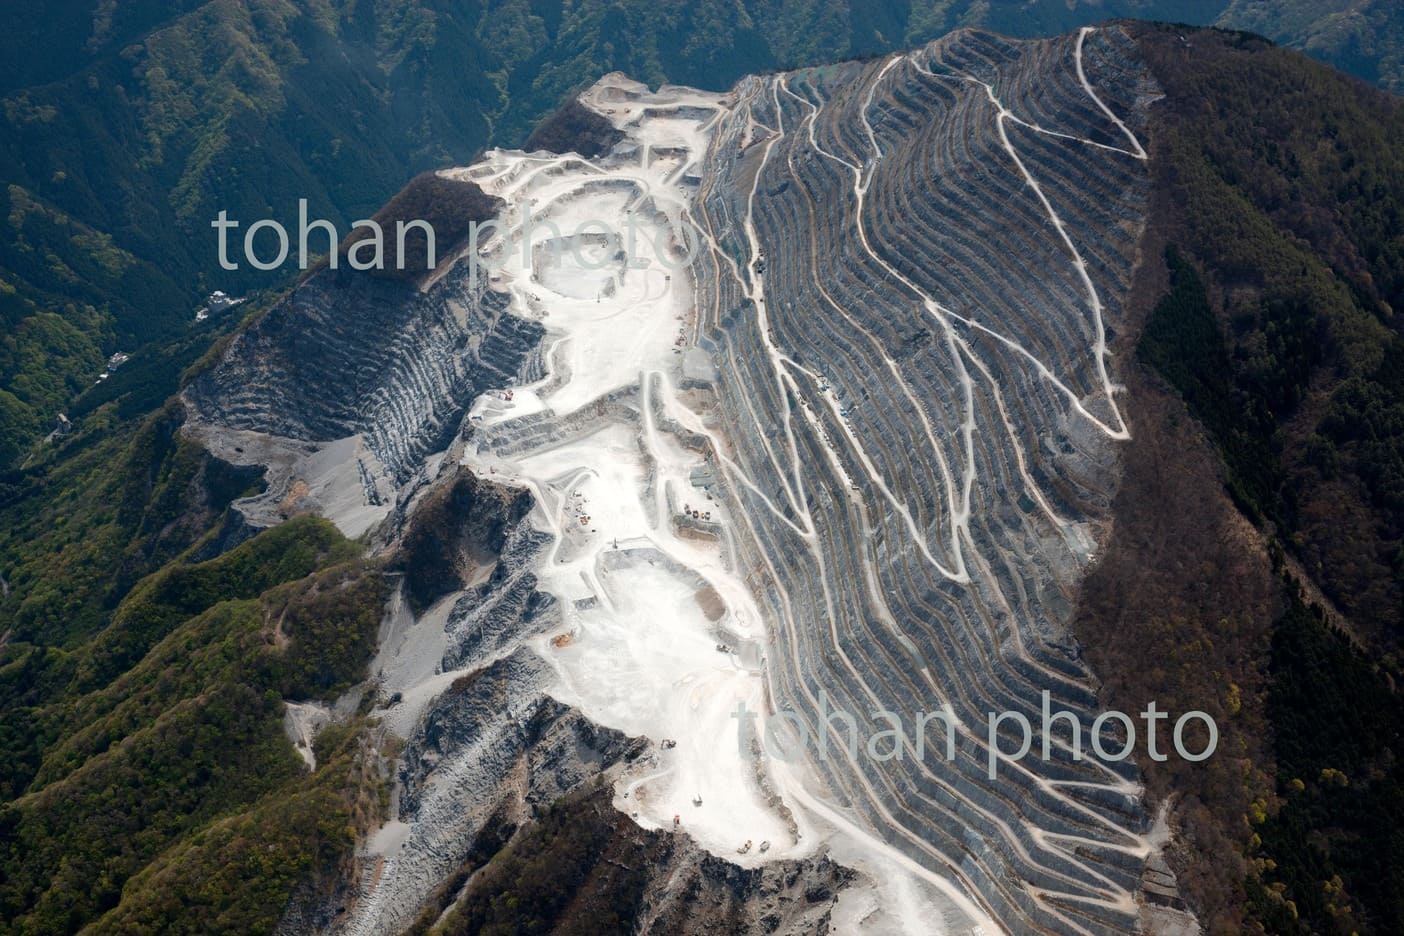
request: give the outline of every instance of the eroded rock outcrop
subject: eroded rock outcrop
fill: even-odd
[[[421,612],[440,597],[471,586],[483,593],[491,586],[493,574],[511,532],[530,511],[532,501],[528,492],[481,480],[465,469],[424,495],[418,503],[400,544],[396,567],[404,572],[405,593],[415,611]]]
[[[403,284],[344,271],[325,271],[308,280],[232,341],[220,364],[191,384],[185,395],[195,421],[217,429],[251,432],[296,442],[323,443],[359,435],[377,463],[374,472],[394,486],[405,483],[420,467],[425,456],[444,448],[457,432],[467,407],[482,390],[514,383],[533,373],[542,326],[510,313],[506,296],[489,288],[485,278],[474,284],[468,264],[457,264],[424,292]],[[364,488],[367,503],[381,495],[372,479]]]
[[[376,865],[353,905],[325,925],[354,934],[399,932],[466,863],[484,830],[525,824],[598,777],[625,776],[644,830],[629,832],[655,861],[640,927],[823,928],[831,894],[849,882],[805,833],[818,828],[900,873],[954,932],[989,923],[1017,932],[1135,931],[1146,860],[1155,847],[1133,765],[1072,756],[1070,720],[1089,745],[1098,687],[1068,630],[1076,591],[1103,538],[1127,433],[1110,348],[1135,265],[1148,194],[1145,110],[1157,91],[1124,32],[1112,28],[1022,43],[966,30],[906,55],[746,79],[729,96],[649,89],[610,75],[586,99],[623,137],[604,158],[497,153],[462,171],[505,204],[498,256],[527,258],[476,284],[461,262],[422,292],[368,278],[319,274],[233,342],[220,365],[188,389],[187,401],[211,444],[273,440],[247,457],[278,462],[280,483],[245,511],[255,520],[348,498],[383,523],[376,543],[403,551],[406,585],[382,636],[376,713],[405,738],[395,819],[367,848]],[[941,709],[956,723],[955,757],[878,756],[860,740],[853,753],[818,712],[822,704],[864,719],[881,708],[908,720]],[[730,769],[733,695],[791,715],[840,755]],[[685,273],[630,266],[621,237],[523,233],[529,211],[566,225],[598,211],[645,219],[670,262],[697,248]],[[988,777],[987,713],[1017,713],[1037,725],[1045,690],[1053,709],[1069,711],[1047,757],[1005,762]],[[709,915],[671,889],[685,877],[726,910]],[[667,819],[693,805],[694,837],[669,836]],[[921,929],[920,913],[890,911],[884,922]],[[701,784],[717,791],[726,808],[704,812]]]
[[[732,512],[751,519],[738,544],[772,622],[767,666],[776,710],[790,710],[807,724],[809,737],[845,738],[818,713],[836,708],[864,719],[880,708],[908,719],[947,707],[960,724],[956,757],[810,757],[823,782],[815,794],[936,873],[956,879],[985,915],[1014,931],[1134,931],[1149,829],[1131,764],[1073,758],[1066,725],[1049,753],[987,776],[986,714],[1014,712],[1038,724],[1045,689],[1054,709],[1075,712],[1085,747],[1096,711],[1096,683],[1069,634],[1072,598],[1103,533],[1126,433],[1107,349],[1130,283],[1148,196],[1144,112],[1156,89],[1127,34],[1113,28],[1029,43],[964,30],[908,55],[745,80],[737,104],[717,126],[697,205],[701,227],[719,245],[696,265],[702,342],[718,366],[717,394],[737,464],[725,473]]]

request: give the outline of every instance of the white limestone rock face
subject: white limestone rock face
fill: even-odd
[[[988,777],[987,713],[1017,712],[1038,726],[1044,689],[1054,709],[1075,712],[1085,749],[1097,710],[1095,684],[1068,632],[1080,578],[1104,533],[1127,429],[1107,336],[1122,320],[1146,209],[1145,107],[1156,92],[1127,35],[1110,28],[1022,43],[965,30],[907,55],[744,80],[717,126],[694,212],[713,250],[697,263],[699,341],[718,367],[716,421],[734,456],[721,470],[727,512],[749,518],[736,560],[750,575],[767,628],[767,699],[803,722],[811,740],[824,734],[823,705],[857,714],[865,737],[892,724],[869,714],[882,709],[902,717],[909,741],[923,712],[949,711],[959,725],[955,757],[947,762],[938,720],[925,758],[843,753],[843,731],[827,730],[839,755],[783,766],[788,793],[950,898],[943,927],[1080,932],[1135,931],[1146,858],[1154,851],[1133,765],[1073,759],[1065,726],[1047,761],[1035,756]]]
[[[503,204],[495,230],[421,292],[353,277],[316,276],[229,348],[221,365],[188,389],[192,431],[231,460],[270,465],[270,492],[242,505],[252,527],[277,521],[291,498],[394,551],[436,491],[466,473],[530,497],[530,509],[417,615],[401,600],[387,619],[374,669],[375,714],[409,743],[398,773],[395,819],[366,846],[367,876],[336,912],[299,914],[288,932],[398,933],[460,863],[505,790],[536,806],[603,775],[619,810],[650,834],[672,835],[736,874],[818,874],[834,860],[850,867],[809,920],[850,932],[1133,932],[1141,926],[1142,879],[1160,847],[1132,765],[1073,759],[1064,730],[1050,753],[987,773],[986,713],[1013,712],[1039,723],[1043,690],[1090,735],[1098,687],[1068,631],[1078,586],[1105,535],[1127,427],[1109,339],[1121,323],[1147,207],[1146,108],[1158,93],[1124,32],[1111,28],[1022,43],[966,30],[905,55],[746,79],[725,95],[605,77],[580,100],[623,135],[602,157],[497,150],[444,176],[472,180]],[[903,720],[905,755],[865,745],[878,709]],[[938,721],[915,757],[916,719],[939,710],[956,720],[956,756],[947,762]],[[820,697],[859,721],[857,752],[820,713]],[[805,734],[809,745],[779,749],[740,729],[778,719],[780,741]],[[663,867],[648,900],[668,897]]]

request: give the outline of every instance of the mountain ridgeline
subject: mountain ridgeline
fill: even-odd
[[[531,571],[550,539],[527,523],[528,495],[461,473],[456,460],[475,432],[468,408],[483,390],[545,378],[544,328],[456,266],[421,284],[322,269],[234,323],[188,332],[183,319],[200,290],[267,284],[215,279],[201,238],[211,208],[287,219],[300,196],[345,230],[420,171],[538,129],[533,146],[600,156],[619,138],[564,93],[607,69],[724,87],[744,72],[912,45],[954,26],[962,5],[690,5],[684,10],[627,7],[240,4],[90,6],[42,39],[16,7],[0,160],[11,222],[0,238],[1,427],[16,465],[0,481],[0,932],[335,932],[382,868],[363,866],[360,845],[388,817],[419,821],[432,877],[408,932],[592,931],[751,932],[834,926],[828,908],[854,875],[825,859],[747,872],[616,814],[599,775],[640,756],[640,745],[543,694],[543,664],[509,647],[556,612]],[[826,767],[826,782],[916,860],[946,867],[1016,932],[1028,924],[1125,932],[1138,920],[1111,892],[1193,911],[1208,933],[1403,932],[1404,708],[1398,695],[1404,562],[1404,113],[1398,98],[1248,34],[1123,23],[1085,38],[1089,82],[1127,125],[1112,124],[1079,82],[1083,36],[1025,44],[967,31],[927,47],[894,76],[884,59],[744,80],[736,93],[762,125],[813,131],[757,143],[740,111],[722,120],[698,215],[720,235],[754,184],[774,317],[768,334],[738,279],[702,279],[703,338],[728,378],[709,393],[745,459],[767,448],[746,407],[779,415],[789,394],[761,372],[770,342],[837,381],[863,355],[915,377],[910,398],[863,368],[853,418],[886,438],[871,454],[934,530],[959,523],[926,452],[925,419],[960,460],[957,363],[976,375],[983,432],[972,526],[931,538],[936,564],[896,546],[908,528],[891,509],[874,540],[878,576],[912,639],[902,643],[863,614],[866,549],[843,510],[816,511],[825,572],[785,545],[784,473],[737,495],[758,519],[743,555],[819,616],[833,568],[848,570],[832,612],[863,633],[841,660],[801,624],[780,635],[777,687],[794,698],[813,680],[847,693],[854,660],[881,692],[901,696],[928,660],[959,703],[1029,706],[1049,671],[1073,708],[1207,710],[1220,725],[1219,753],[1204,764],[1141,762],[1110,778],[1064,760],[1048,768],[1086,792],[1068,798],[1032,781],[1012,797],[968,763],[936,782],[914,770]],[[378,699],[378,639],[431,612],[430,628],[461,642],[435,664],[492,660],[448,684],[417,726],[394,726],[399,699]],[[1044,186],[1103,292],[1110,374],[1104,377],[1074,268],[1036,213],[1019,165]],[[1148,887],[1116,830],[1147,831],[1158,804],[1169,803],[1178,896]],[[1079,542],[1040,526],[1037,504],[1014,493],[1030,475],[1050,492],[1049,512],[1111,530],[1079,586]],[[1110,428],[1124,412],[1131,441],[1111,443],[1065,417],[1062,400],[1009,345],[1039,348],[1088,413]],[[1295,5],[1127,2],[1128,12],[1176,9],[1201,22],[1232,12],[1290,26]],[[853,256],[857,207],[811,216],[809,207],[853,200],[869,145],[891,155],[868,170],[869,277]],[[964,593],[932,573],[953,542],[990,556],[987,591]],[[84,394],[103,351],[147,341],[148,357]],[[1387,84],[1398,57],[1341,40],[1351,61]],[[32,436],[77,397],[74,429],[29,452]],[[793,430],[818,465],[841,420]],[[505,449],[557,429],[540,413],[498,436]],[[921,290],[962,319],[943,346]],[[350,538],[314,513],[335,510],[375,520]],[[1078,848],[1041,849],[1023,822],[1077,837]],[[340,700],[335,720],[308,741],[298,720]],[[1064,29],[1078,12],[1036,3],[1037,28]],[[497,209],[475,189],[449,186],[475,217]],[[995,25],[1029,6],[982,4]],[[1121,794],[1120,777],[1145,781],[1147,802]],[[1388,7],[1365,3],[1351,17],[1386,23]],[[784,305],[787,289],[828,318]],[[637,421],[642,405],[601,402]],[[430,175],[402,197],[439,191]],[[1323,30],[1297,24],[1318,52]],[[876,516],[876,491],[853,496]]]
[[[10,4],[0,15],[0,213],[7,219],[0,231],[0,465],[20,457],[97,377],[106,356],[186,335],[198,299],[216,288],[237,295],[283,283],[288,274],[221,270],[210,223],[222,209],[244,225],[269,217],[294,230],[299,198],[342,231],[380,206],[417,172],[465,162],[486,146],[520,146],[540,120],[599,75],[616,69],[654,85],[666,81],[723,90],[745,74],[884,53],[926,42],[958,26],[981,26],[1012,36],[1052,35],[1115,15],[1250,28],[1395,90],[1404,82],[1404,21],[1389,0],[1269,3],[1252,0],[1115,0],[1094,4],[999,2],[850,3],[845,0],[706,2],[667,6],[633,0],[581,5],[517,0],[305,3],[300,0],[181,0],[177,3],[64,0],[59,4]]]

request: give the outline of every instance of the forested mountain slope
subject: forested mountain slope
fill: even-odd
[[[721,90],[746,73],[864,56],[919,44],[965,24],[1017,36],[1048,35],[1112,16],[1248,26],[1391,87],[1399,83],[1399,14],[1385,3],[1321,12],[1316,4],[1227,4],[1222,0],[1116,0],[1107,3],[941,2],[852,4],[840,0],[659,5],[634,1],[573,4],[503,0],[464,4],[434,0],[382,3],[220,0],[125,4],[72,0],[62,4],[10,4],[0,15],[0,209],[8,222],[0,227],[0,460],[10,462],[97,376],[106,355],[182,334],[200,297],[216,288],[235,294],[285,281],[287,274],[220,270],[209,223],[221,209],[245,224],[264,216],[295,223],[297,199],[308,198],[311,216],[332,219],[342,231],[380,205],[409,177],[424,169],[465,162],[483,146],[519,146],[530,128],[571,92],[614,69],[655,85],[667,81]]]
[[[1142,762],[1152,792],[1174,797],[1182,825],[1181,882],[1211,932],[1395,932],[1404,922],[1395,856],[1402,848],[1394,821],[1404,807],[1398,755],[1404,744],[1400,681],[1404,444],[1400,253],[1404,245],[1404,110],[1399,99],[1248,35],[1142,26],[1132,29],[1166,97],[1155,106],[1151,153],[1157,176],[1137,303],[1147,315],[1142,330],[1123,347],[1142,365],[1132,369],[1133,430],[1110,549],[1083,588],[1079,635],[1112,700],[1215,701],[1227,755],[1198,769]]]

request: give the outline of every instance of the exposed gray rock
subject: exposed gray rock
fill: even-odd
[[[262,451],[248,452],[247,462],[285,465],[278,478],[270,477],[270,497],[285,497],[296,473],[295,456],[347,437],[360,436],[377,465],[362,457],[352,464],[363,504],[379,507],[389,498],[377,479],[399,487],[412,479],[429,453],[444,449],[458,432],[466,407],[485,389],[518,382],[524,369],[540,365],[535,350],[542,334],[541,325],[507,313],[508,297],[489,288],[485,279],[472,285],[468,264],[459,263],[423,293],[405,284],[342,271],[325,271],[310,278],[232,341],[219,364],[192,383],[185,391],[193,431],[213,447],[220,447],[218,436],[241,430],[266,438]],[[278,521],[266,512],[250,511],[257,526]]]
[[[963,726],[955,759],[810,758],[832,802],[930,870],[955,877],[988,914],[1015,932],[1133,931],[1148,820],[1135,794],[1134,766],[1072,759],[1066,746],[986,777],[986,714],[1016,712],[1040,724],[1040,691],[1077,716],[1087,749],[1098,688],[1068,632],[1076,590],[1109,514],[1124,433],[1102,351],[1107,328],[1120,325],[1146,208],[1148,176],[1138,141],[1155,86],[1123,31],[1112,29],[1026,43],[964,30],[908,55],[743,80],[736,107],[717,125],[695,212],[724,255],[706,254],[695,265],[702,347],[712,353],[722,425],[748,483],[722,485],[730,514],[751,521],[736,542],[774,621],[766,654],[775,708],[795,712],[819,736],[818,696],[859,717],[882,707],[912,720],[949,702]],[[1120,129],[1079,79],[1078,59],[1104,103],[1128,125]],[[813,524],[807,541],[791,528]]]
[[[920,866],[955,880],[982,910],[1014,932],[1123,932],[1137,929],[1148,827],[1133,766],[1074,759],[1066,747],[986,777],[986,713],[1018,712],[1037,725],[1045,688],[1055,708],[1073,711],[1088,746],[1098,688],[1068,631],[1077,586],[1105,531],[1125,437],[1105,342],[1122,321],[1146,207],[1145,108],[1157,91],[1124,32],[1111,28],[1059,39],[1017,42],[966,30],[907,55],[743,80],[696,177],[695,218],[715,246],[693,264],[698,349],[679,364],[689,389],[708,400],[709,425],[729,442],[728,468],[714,462],[704,480],[739,529],[692,526],[724,540],[729,568],[744,569],[771,626],[764,658],[771,700],[819,730],[816,696],[860,716],[881,707],[911,717],[949,704],[964,726],[953,761],[835,757],[810,764],[829,803]],[[425,291],[350,275],[316,275],[231,344],[220,365],[186,390],[194,421],[212,446],[257,436],[264,440],[248,460],[274,465],[267,495],[244,508],[253,527],[300,508],[324,509],[346,490],[388,520],[381,542],[394,544],[453,468],[460,440],[505,459],[588,433],[605,416],[629,426],[641,423],[640,388],[623,388],[561,418],[548,410],[474,430],[462,422],[478,392],[544,375],[540,326],[508,313],[506,295],[469,283],[462,264]],[[473,666],[426,707],[399,765],[397,823],[378,835],[376,870],[339,925],[353,933],[395,932],[411,922],[430,893],[461,866],[485,825],[505,808],[524,818],[641,753],[641,745],[544,696],[548,666],[520,644],[559,614],[530,571],[547,541],[530,530],[509,495],[504,510],[470,537],[480,553],[446,536],[444,581],[426,589],[427,601],[459,589],[434,646],[438,681]],[[820,864],[779,864],[753,872],[689,851],[677,866],[731,902],[738,931],[823,930],[825,912],[794,911],[801,902],[823,906],[847,878]],[[660,877],[647,924],[660,933],[688,925],[690,906]],[[656,427],[712,458],[709,444],[673,424]],[[321,470],[336,483],[296,486],[299,475]]]

